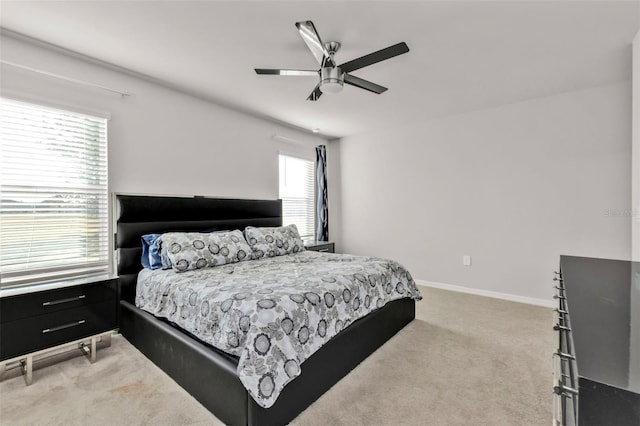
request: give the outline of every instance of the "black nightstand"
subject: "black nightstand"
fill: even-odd
[[[78,284],[38,291],[37,287],[32,287],[32,292],[20,293],[20,289],[12,290],[3,290],[4,295],[0,299],[0,375],[12,362],[22,365],[27,385],[31,384],[33,357],[67,345],[77,344],[89,358],[92,363],[96,360],[96,342],[98,338],[110,339],[110,335],[118,328],[119,290],[118,278],[107,278],[82,281]],[[41,287],[50,287],[53,285],[44,285]]]
[[[333,242],[323,241],[308,241],[304,243],[307,250],[322,252],[335,253],[335,245]]]

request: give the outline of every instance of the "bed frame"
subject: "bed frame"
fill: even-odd
[[[281,226],[282,200],[256,200],[212,198],[116,195],[116,232],[117,267],[121,285],[121,318],[120,330],[123,336],[223,422],[234,425],[275,425],[288,423],[361,362],[406,325],[415,318],[415,302],[408,298],[390,302],[382,308],[354,322],[331,340],[302,364],[300,376],[287,385],[274,405],[267,409],[257,405],[240,381],[236,373],[238,359],[198,340],[166,322],[137,308],[134,303],[137,274],[141,269],[141,234],[175,231],[202,231],[242,229],[247,226]]]

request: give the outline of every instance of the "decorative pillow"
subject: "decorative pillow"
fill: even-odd
[[[170,269],[172,269],[173,266],[169,257],[168,252],[167,246],[163,244],[162,235],[158,238],[157,243],[159,247],[161,261],[163,270]]]
[[[174,232],[166,233],[161,236],[162,246],[162,251],[166,252],[168,257],[175,272],[181,272],[208,267],[212,267],[252,259],[252,251],[239,230],[208,233],[178,233]]]
[[[162,262],[160,250],[160,241],[158,240],[161,234],[146,234],[141,237],[142,243],[142,253],[141,262],[144,268],[149,269],[158,269],[162,267]]]
[[[304,250],[304,244],[299,234],[295,224],[281,227],[247,227],[245,230],[245,237],[250,246],[253,251],[254,258],[271,257],[300,252]]]
[[[166,245],[163,246],[162,242],[162,238],[158,238],[156,244],[158,247],[159,256],[161,261],[161,266],[163,270],[172,269],[173,266],[168,254],[168,249],[166,249]],[[215,228],[204,230],[200,232],[204,233],[211,233],[218,230]],[[161,236],[164,234],[158,234]]]

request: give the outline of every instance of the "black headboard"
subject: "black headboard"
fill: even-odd
[[[141,261],[141,236],[146,234],[179,231],[202,231],[243,229],[247,226],[282,226],[282,200],[259,200],[192,197],[141,196],[133,195],[116,195],[117,208],[116,212],[117,222],[116,228],[117,232],[115,242],[118,258],[117,271],[120,278],[122,299],[134,303],[137,275],[142,268]]]

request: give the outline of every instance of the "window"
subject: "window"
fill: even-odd
[[[279,196],[282,200],[283,204],[283,225],[295,224],[302,238],[313,240],[315,236],[315,218],[314,171],[315,167],[313,161],[298,158],[285,155],[279,155]]]
[[[109,272],[109,246],[107,166],[107,119],[4,99],[0,99],[0,285],[4,287],[105,272]]]

